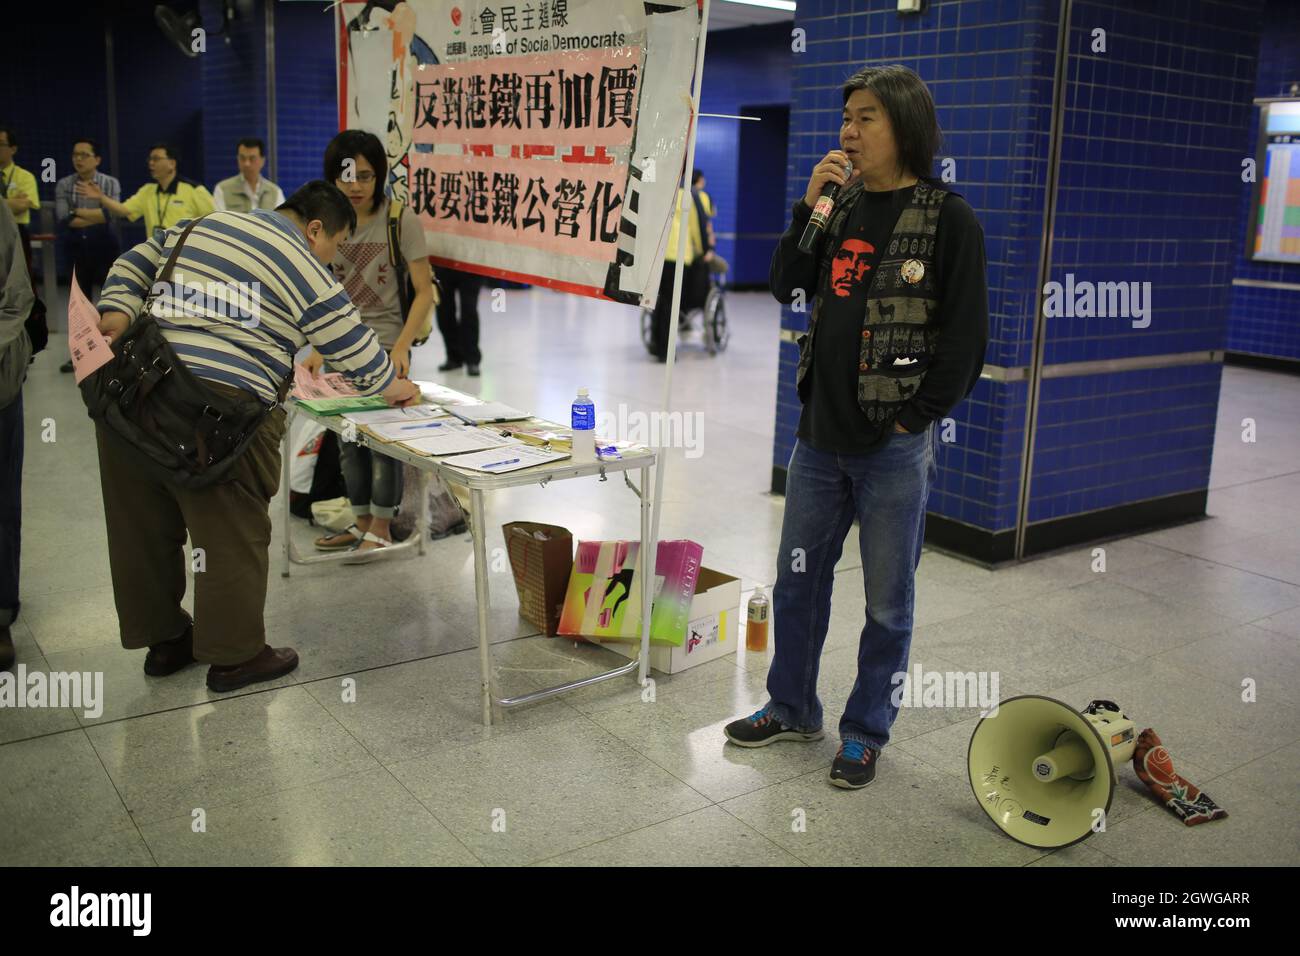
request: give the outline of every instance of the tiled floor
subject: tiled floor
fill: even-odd
[[[1105,696],[1163,735],[1179,770],[1231,811],[1229,821],[1187,830],[1151,799],[1129,768],[1123,768],[1107,831],[1069,850],[1048,855],[1013,842],[994,828],[974,802],[963,769],[975,711],[909,708],[901,712],[877,782],[861,793],[832,789],[825,779],[836,741],[743,751],[722,744],[721,725],[763,703],[767,658],[739,654],[657,682],[652,702],[630,680],[602,685],[509,713],[492,729],[479,724],[471,548],[464,536],[431,544],[425,557],[367,567],[298,567],[289,581],[272,572],[266,616],[273,641],[297,646],[303,667],[276,685],[226,698],[208,694],[200,666],[165,680],[145,680],[139,655],[118,647],[91,430],[71,381],[42,355],[25,390],[27,433],[22,620],[16,629],[20,659],[29,669],[103,671],[107,703],[97,720],[70,710],[0,710],[0,864],[757,864],[1158,865],[1300,863],[1300,421],[1300,379],[1232,368],[1225,373],[1209,520],[1107,544],[1107,572],[1094,573],[1088,548],[993,572],[932,552],[921,561],[913,660],[932,670],[999,670],[1001,696],[1040,692],[1079,706]],[[674,408],[703,423],[700,445],[670,454],[661,534],[699,539],[708,565],[741,576],[745,592],[771,581],[782,503],[768,494],[778,310],[764,294],[731,294],[733,345],[714,360],[688,338],[674,373]],[[561,418],[577,386],[589,385],[600,411],[649,412],[660,406],[663,368],[646,360],[633,310],[540,291],[509,292],[499,314],[485,295],[484,376],[449,383]],[[637,535],[636,501],[621,482],[585,481],[511,491],[490,500],[490,548],[501,546],[500,523],[526,518],[564,524],[582,538]],[[509,572],[492,574],[497,681],[510,694],[612,666],[611,652],[533,636],[518,619]],[[851,685],[861,613],[861,573],[853,541],[844,549],[820,688],[832,728]],[[442,350],[431,344],[416,357],[416,377],[432,378]],[[1241,443],[1239,422],[1257,420],[1259,441]],[[1242,702],[1244,680],[1256,683],[1256,701]],[[355,701],[344,701],[344,678],[355,680]],[[295,521],[299,545],[309,546],[309,530]]]

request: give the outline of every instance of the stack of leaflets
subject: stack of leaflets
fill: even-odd
[[[459,392],[441,384],[423,380],[419,380],[414,383],[419,387],[425,400],[447,407],[451,406],[480,404],[481,400],[471,395]]]
[[[385,398],[381,394],[371,396],[351,396],[298,400],[299,405],[318,415],[331,416],[360,411],[382,409],[389,407]]]

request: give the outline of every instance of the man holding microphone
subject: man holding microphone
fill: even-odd
[[[769,702],[755,714],[729,723],[724,732],[734,745],[757,748],[780,740],[815,741],[825,734],[816,678],[829,622],[835,565],[852,522],[857,518],[866,596],[866,619],[860,637],[857,678],[838,726],[841,742],[828,782],[855,790],[871,782],[898,708],[892,702],[896,674],[906,674],[912,631],[915,570],[921,555],[926,504],[935,469],[932,426],[969,394],[981,372],[989,332],[983,233],[969,204],[930,175],[940,136],[931,94],[917,74],[901,66],[866,67],[845,81],[840,145],[817,164],[773,257],[769,286],[782,304],[815,297],[808,333],[801,337],[796,385],[803,407],[788,472],[782,535],[773,600],[775,651],[767,683]]]

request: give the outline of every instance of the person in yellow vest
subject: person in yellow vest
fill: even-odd
[[[142,187],[125,202],[117,202],[107,197],[96,183],[90,182],[77,183],[76,191],[78,196],[98,201],[102,207],[114,215],[134,221],[143,216],[147,234],[151,235],[156,228],[168,229],[182,221],[205,215],[214,211],[213,198],[204,186],[178,176],[179,151],[168,143],[159,143],[151,147],[148,160],[150,175],[155,181]]]
[[[0,198],[5,201],[13,215],[19,231],[25,257],[30,268],[30,230],[31,210],[40,208],[36,177],[31,172],[18,166],[13,159],[18,150],[18,140],[12,127],[0,126]]]
[[[687,200],[688,232],[683,270],[680,309],[684,312],[703,305],[708,286],[707,262],[713,255],[713,233],[711,220],[715,213],[711,199],[703,189],[705,176],[697,168],[693,172],[691,193]],[[674,201],[674,216],[670,229],[652,327],[652,350],[659,362],[666,361],[669,327],[669,314],[680,234],[680,209],[681,193],[680,189]]]
[[[274,210],[285,201],[283,191],[274,183],[260,177],[265,161],[265,144],[261,139],[249,137],[239,140],[237,147],[238,174],[218,182],[214,188],[213,197],[215,208],[219,211],[248,212],[254,209]]]

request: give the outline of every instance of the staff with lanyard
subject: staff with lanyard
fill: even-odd
[[[31,264],[30,241],[30,230],[31,210],[40,208],[40,204],[36,179],[31,172],[18,166],[13,159],[19,149],[16,134],[12,128],[0,126],[0,195],[12,214],[20,235],[25,261],[29,269]]]
[[[113,215],[133,221],[143,217],[146,233],[151,235],[156,228],[168,229],[182,221],[208,214],[215,209],[212,196],[204,186],[179,176],[179,151],[172,144],[160,143],[151,147],[148,160],[149,172],[154,181],[142,187],[125,202],[118,202],[107,196],[99,186],[92,182],[77,183],[77,196],[96,201]]]

